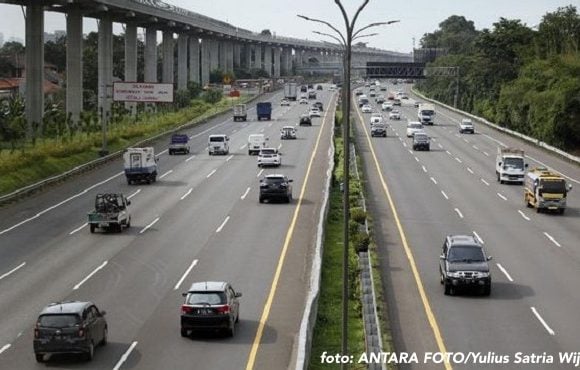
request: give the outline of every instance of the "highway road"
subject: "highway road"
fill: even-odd
[[[298,125],[298,117],[309,108],[293,102],[290,107],[280,107],[281,93],[274,93],[258,101],[273,101],[275,120],[256,122],[255,104],[249,105],[249,122],[233,122],[229,113],[186,131],[191,136],[192,154],[167,156],[167,142],[161,141],[154,146],[160,155],[158,181],[151,185],[128,185],[122,172],[122,162],[117,160],[20,202],[0,209],[0,313],[0,369],[32,369],[46,367],[35,362],[32,346],[33,326],[40,310],[50,302],[73,300],[91,300],[108,313],[109,345],[97,349],[92,363],[79,362],[72,356],[59,356],[50,363],[50,368],[117,369],[196,369],[287,368],[292,362],[309,281],[310,257],[315,244],[317,219],[325,190],[335,95],[325,90],[318,95],[325,107],[324,118],[314,118],[314,127],[299,127],[297,141],[280,141],[279,130],[283,125]],[[234,339],[211,334],[182,339],[179,332],[182,295],[193,281],[226,280],[242,293],[239,325]],[[122,233],[90,233],[85,223],[96,193],[122,192],[132,200],[132,227]],[[284,173],[294,180],[292,204],[258,204],[259,178],[268,173]],[[270,138],[269,143],[283,152],[282,167],[262,170],[256,167],[256,157],[247,155],[247,136],[254,133],[264,133]],[[208,134],[229,134],[231,151],[228,156],[209,156],[206,151]]]
[[[558,352],[578,352],[580,324],[576,319],[580,305],[580,294],[575,283],[580,280],[580,169],[556,156],[477,123],[475,135],[459,134],[458,123],[463,116],[436,106],[435,125],[424,127],[432,139],[430,152],[413,152],[410,138],[404,136],[407,120],[416,120],[417,111],[411,99],[403,102],[401,121],[389,121],[388,138],[370,138],[369,114],[363,114],[357,109],[356,139],[362,155],[369,188],[369,202],[374,218],[374,223],[396,345],[397,351],[417,351],[421,358],[426,351],[491,353],[511,356],[508,365],[486,365],[490,368],[526,368],[526,365],[514,363],[516,353],[555,356],[555,364],[540,363],[536,368],[569,368],[573,366],[559,364]],[[575,187],[568,197],[568,208],[565,215],[539,214],[524,205],[522,185],[501,185],[496,181],[494,164],[497,147],[516,146],[526,150],[529,166],[546,165],[564,174]],[[483,241],[486,252],[492,256],[492,291],[489,297],[471,295],[445,296],[439,281],[439,257],[444,240],[447,234],[475,234]],[[451,365],[456,368],[482,368],[482,365]],[[390,91],[401,87],[389,84]],[[402,368],[427,368],[421,365]],[[439,369],[443,365],[430,365]]]

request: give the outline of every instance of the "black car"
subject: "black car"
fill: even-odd
[[[491,289],[491,276],[488,262],[492,257],[486,256],[482,246],[478,238],[470,235],[455,235],[446,237],[440,259],[440,281],[444,286],[444,292],[447,296],[455,294],[457,289],[462,288],[472,288],[477,289],[484,295],[490,295]]]
[[[308,90],[307,86],[306,85],[302,85],[300,89],[301,92],[307,92]]]
[[[312,122],[310,117],[308,116],[310,115],[302,115],[300,118],[299,125],[301,126],[305,125],[312,126]]]
[[[313,106],[313,107],[317,107],[322,113],[323,109],[323,103],[318,101],[314,103]]]
[[[424,133],[415,133],[413,136],[413,150],[424,150],[429,151],[430,149],[430,139],[428,135]]]
[[[34,330],[33,347],[37,362],[45,362],[45,355],[62,354],[82,354],[89,362],[93,359],[95,347],[99,344],[103,345],[107,344],[108,325],[104,317],[107,312],[99,310],[92,302],[71,301],[50,304],[42,310],[37,320]]]
[[[322,91],[323,90],[323,86],[321,85],[317,85],[316,90]]]
[[[186,298],[181,307],[181,336],[186,337],[196,330],[207,330],[224,329],[229,336],[234,336],[235,332],[235,324],[239,322],[239,303],[238,298],[242,296],[241,292],[236,292],[228,282],[220,282],[209,281],[205,282],[196,282],[192,284],[188,291],[182,294]]]
[[[288,203],[290,203],[292,199],[292,184],[293,180],[287,178],[287,176],[279,174],[272,175],[268,175],[261,179],[260,183],[259,202],[262,203],[267,200],[275,199],[276,200],[284,200]]]
[[[308,94],[308,99],[316,99],[317,97],[317,95],[315,91],[309,91]]]

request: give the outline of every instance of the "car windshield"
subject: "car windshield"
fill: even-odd
[[[218,137],[210,137],[210,142],[224,142],[225,140],[225,138],[220,136]]]
[[[422,109],[421,114],[426,116],[430,116],[434,114],[434,111],[432,110],[423,110]]]
[[[60,328],[74,327],[80,324],[80,319],[78,315],[72,314],[55,314],[53,315],[43,315],[39,318],[38,322],[41,327]]]
[[[261,155],[265,155],[263,154],[269,155],[276,154],[276,149],[262,149],[260,152]]]
[[[450,249],[448,255],[448,262],[484,262],[485,258],[482,249],[483,248],[471,246],[455,246]]]
[[[428,140],[428,136],[424,134],[415,134],[414,136],[414,140],[419,141],[426,141]]]
[[[202,305],[206,304],[215,305],[226,304],[226,296],[224,292],[209,292],[203,291],[205,292],[192,292],[188,295],[187,299],[186,304],[193,305]]]
[[[509,157],[504,159],[504,167],[508,167],[518,169],[523,169],[524,167],[524,163],[523,158],[509,158]]]
[[[409,124],[409,126],[408,127],[412,129],[421,129],[422,127],[422,125],[420,124]]]
[[[566,188],[565,181],[563,180],[543,180],[541,181],[542,191],[544,193],[555,193],[559,194],[564,193],[566,192]]]
[[[465,126],[472,126],[472,122],[470,121],[462,121],[462,124]]]
[[[277,184],[285,182],[285,179],[282,177],[269,177],[265,179],[265,182],[269,184]]]

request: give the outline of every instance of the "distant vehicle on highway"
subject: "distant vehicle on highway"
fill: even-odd
[[[259,203],[263,203],[264,201],[277,200],[283,200],[290,204],[292,197],[292,184],[293,180],[282,174],[271,174],[273,175],[268,175],[261,179],[260,182]]]
[[[416,132],[423,131],[423,126],[420,122],[416,121],[412,121],[407,124],[406,135],[408,137],[412,137]]]
[[[236,121],[246,121],[247,119],[247,108],[245,104],[236,104],[233,108],[233,120]]]
[[[414,103],[414,107],[417,108],[422,104],[424,104],[420,101],[415,101]]]
[[[387,137],[387,128],[385,123],[381,120],[376,122],[371,122],[371,137],[379,136],[382,137]]]
[[[313,90],[308,92],[308,99],[317,99],[317,96],[316,91]]]
[[[207,281],[205,282],[196,282],[191,285],[188,291],[182,294],[185,298],[184,302],[181,307],[181,315],[180,320],[182,337],[190,336],[192,332],[204,330],[224,330],[228,336],[233,337],[235,334],[235,326],[239,321],[239,298],[243,295],[239,292],[236,292],[230,284],[226,282],[217,281]]]
[[[378,104],[383,104],[385,102],[385,98],[383,94],[380,94],[376,97],[375,102]]]
[[[323,90],[323,86],[320,84],[318,84],[316,88],[316,90],[322,91]]]
[[[516,148],[498,148],[496,159],[496,176],[497,180],[501,185],[505,182],[513,182],[522,184],[524,182],[525,172],[528,165],[525,160],[524,150]]]
[[[416,132],[413,136],[413,142],[412,144],[413,150],[423,150],[430,151],[430,139],[428,135],[426,133],[422,132]]]
[[[281,100],[280,103],[281,106],[289,106],[291,105],[289,100],[285,98]]]
[[[373,108],[368,104],[364,104],[366,105],[363,105],[361,109],[362,113],[371,113],[373,112]]]
[[[181,153],[188,154],[190,153],[189,136],[185,134],[173,134],[170,140],[170,143],[168,149],[168,155],[172,155],[176,153]]]
[[[383,104],[382,102],[381,109],[383,111],[390,111],[394,108],[393,107],[392,103],[388,102],[384,102]]]
[[[526,174],[524,185],[524,200],[527,207],[535,208],[538,213],[545,211],[557,211],[560,215],[564,213],[567,206],[567,193],[572,190],[572,186],[562,175],[543,167],[539,167],[531,170]]]
[[[254,154],[258,154],[261,149],[264,148],[268,139],[264,134],[250,134],[248,137],[248,154],[250,155]]]
[[[299,103],[300,104],[309,104],[308,100],[305,98],[300,98]]]
[[[318,108],[322,113],[323,109],[323,103],[319,101],[318,101],[314,103],[313,106],[314,107]]]
[[[389,112],[389,120],[399,120],[401,119],[401,115],[399,110],[395,109],[393,109],[393,110]]]
[[[293,126],[283,126],[280,132],[280,138],[283,140],[296,139],[296,128]]]
[[[465,133],[470,132],[468,133],[474,134],[474,127],[473,122],[469,119],[462,119],[459,125],[459,133]]]
[[[321,117],[321,114],[319,109],[315,107],[312,107],[309,112],[308,115],[309,113],[310,118],[315,117]]]
[[[34,328],[34,334],[33,345],[36,361],[40,363],[45,362],[46,355],[63,354],[79,354],[89,361],[93,360],[95,347],[99,345],[106,345],[108,336],[108,325],[105,318],[106,312],[98,309],[93,302],[69,301],[65,302],[48,304],[40,313]]]
[[[94,210],[88,213],[88,221],[90,232],[94,233],[97,228],[105,229],[114,231],[121,232],[123,228],[129,228],[131,225],[131,213],[129,207],[131,203],[122,193],[106,193],[104,194],[97,194],[95,200],[95,206]]]
[[[268,121],[271,120],[272,106],[273,105],[269,102],[259,102],[256,107],[257,113],[257,120],[259,121],[263,119]]]
[[[208,139],[208,154],[211,155],[221,154],[225,155],[229,154],[229,140],[230,140],[228,136],[223,134],[217,134],[213,135],[210,135]]]
[[[300,117],[299,124],[301,126],[305,126],[303,125],[312,126],[312,122],[310,117],[308,114],[304,114]]]
[[[444,288],[445,295],[454,295],[458,289],[465,288],[478,289],[484,295],[490,295],[491,289],[491,275],[488,262],[493,258],[486,255],[479,240],[470,235],[451,235],[446,237],[440,257],[440,281]]]
[[[262,148],[258,154],[257,163],[257,167],[263,167],[270,166],[279,167],[281,164],[281,155],[278,150],[279,149],[273,148]]]
[[[139,182],[145,182],[149,184],[156,181],[158,167],[157,164],[157,159],[155,156],[153,147],[145,147],[143,148],[128,148],[123,155],[124,163],[124,171],[129,185]]]

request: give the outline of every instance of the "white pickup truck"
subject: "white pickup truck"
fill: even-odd
[[[496,160],[496,175],[497,181],[501,183],[507,182],[524,183],[525,172],[528,165],[525,161],[524,150],[513,148],[498,148]]]

